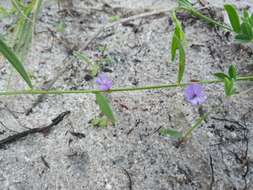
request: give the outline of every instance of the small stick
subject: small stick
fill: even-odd
[[[7,137],[7,138],[0,140],[0,149],[4,147],[4,145],[12,143],[17,141],[24,137],[28,136],[29,134],[42,133],[49,132],[50,129],[54,126],[55,126],[61,122],[64,118],[66,116],[70,114],[70,111],[67,111],[62,113],[52,120],[52,123],[50,125],[43,127],[35,128],[24,131]]]
[[[41,159],[43,163],[46,167],[50,169],[50,166],[48,162],[46,161],[44,156],[41,156]]]

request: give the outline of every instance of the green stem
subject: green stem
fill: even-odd
[[[200,126],[200,125],[207,117],[211,112],[211,111],[207,113],[206,113],[202,116],[198,118],[196,122],[189,128],[183,136],[180,141],[183,142],[185,142],[187,140],[188,136],[190,136],[195,129]]]
[[[171,88],[184,87],[193,83],[193,82],[186,82],[188,83],[183,83],[165,84],[149,86],[137,87],[128,87],[118,88],[114,88],[108,91],[103,91],[94,89],[82,90],[38,90],[34,89],[28,90],[6,91],[4,91],[0,92],[0,96],[20,95],[29,95],[27,94],[33,95],[42,94],[53,95],[72,94],[92,94],[100,92],[108,93],[119,92],[141,91],[146,90],[151,90],[160,89]],[[209,84],[220,83],[224,82],[221,80],[202,80],[204,81],[194,82],[194,83],[205,84]],[[243,76],[237,78],[237,81],[244,81],[253,80],[253,76]]]
[[[209,17],[204,15],[198,11],[193,8],[185,7],[179,7],[179,9],[182,9],[187,11],[193,15],[198,17],[208,22],[221,27],[229,31],[233,32],[232,28],[221,23]]]

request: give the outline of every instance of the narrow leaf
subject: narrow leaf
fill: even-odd
[[[110,104],[107,98],[101,93],[96,93],[96,101],[99,106],[101,112],[114,124],[116,121],[116,120],[113,114],[112,110],[110,106]]]
[[[178,48],[178,42],[175,32],[172,39],[171,50],[171,60],[174,61],[175,61],[176,55],[176,51]]]
[[[162,129],[159,131],[162,136],[169,136],[174,138],[179,139],[182,137],[182,133],[177,131],[178,130],[172,129]]]
[[[214,76],[221,80],[225,80],[223,79],[228,78],[230,77],[223,73],[215,73]]]
[[[239,33],[240,31],[240,19],[237,12],[236,8],[234,6],[229,4],[225,4],[224,7],[229,17],[230,22],[232,27],[235,32]]]
[[[21,76],[30,88],[33,88],[31,81],[28,75],[19,59],[17,57],[11,49],[0,39],[0,51],[3,55],[11,64]]]
[[[232,64],[229,68],[228,75],[229,73],[230,78],[236,80],[237,76],[237,71],[235,66],[233,65]]]
[[[184,75],[185,67],[185,61],[186,63],[185,56],[185,51],[182,44],[180,42],[179,51],[179,67],[178,74],[178,78],[177,82],[180,83],[182,80]]]

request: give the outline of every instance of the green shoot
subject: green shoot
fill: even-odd
[[[179,84],[182,80],[184,75],[185,67],[185,61],[186,63],[185,56],[185,52],[184,48],[185,40],[185,35],[182,28],[181,24],[178,20],[176,16],[175,12],[173,12],[172,18],[175,25],[174,33],[172,38],[171,51],[171,57],[172,61],[175,61],[176,57],[177,50],[178,50],[179,56],[179,67],[177,81]]]
[[[213,75],[224,82],[224,89],[226,96],[230,96],[234,94],[235,92],[234,84],[237,79],[237,71],[235,66],[233,65],[232,65],[229,67],[228,74],[222,73],[216,73]]]
[[[164,136],[169,136],[178,140],[179,143],[185,142],[188,138],[190,136],[191,136],[193,131],[200,126],[210,113],[207,113],[198,118],[192,126],[183,134],[183,133],[173,129],[162,129],[160,130],[160,134]]]
[[[210,113],[205,113],[205,114],[198,118],[195,122],[186,132],[182,137],[180,140],[182,142],[186,141],[189,136],[191,136],[193,131],[200,126],[201,126],[201,125],[206,118],[207,118]]]

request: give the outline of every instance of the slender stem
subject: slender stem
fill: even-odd
[[[200,126],[200,125],[207,117],[211,112],[211,111],[207,113],[206,113],[202,116],[198,118],[196,122],[189,128],[183,136],[181,140],[183,142],[187,140],[188,136],[190,136],[195,129]]]
[[[198,11],[193,8],[185,7],[181,7],[178,9],[182,9],[187,11],[193,15],[194,15],[208,22],[209,23],[211,23],[221,27],[232,32],[233,32],[232,28],[217,21],[216,21],[213,19],[209,17],[204,15]]]
[[[97,89],[79,90],[58,90],[60,89],[52,90],[38,90],[34,89],[28,90],[6,91],[4,91],[0,92],[0,96],[20,95],[25,95],[32,94],[30,95],[43,94],[51,95],[74,94],[94,94],[100,92],[108,93],[119,92],[141,91],[146,90],[164,89],[166,88],[175,88],[180,87],[180,88],[184,87],[193,83],[193,82],[188,82],[186,83],[181,83],[165,84],[148,86],[138,87],[130,87],[114,88],[110,90],[106,91],[96,90]],[[204,84],[208,84],[221,83],[224,81],[220,80],[201,80],[203,81],[194,82],[195,83]],[[253,76],[243,76],[237,78],[237,81],[244,81],[253,80]]]

